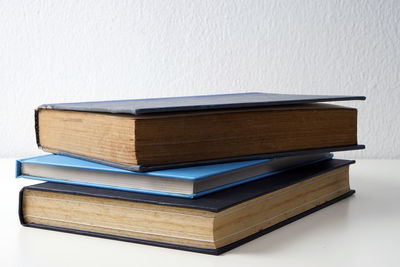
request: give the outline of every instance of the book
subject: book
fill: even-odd
[[[37,108],[35,115],[36,138],[38,146],[48,152],[81,158],[135,171],[143,171],[199,164],[209,164],[223,161],[250,160],[260,156],[265,157],[286,156],[290,153],[304,153],[327,152],[364,148],[357,144],[357,110],[328,104],[319,104],[314,102],[336,101],[366,99],[360,96],[326,96],[288,95],[257,93],[133,100],[54,104],[46,104]]]
[[[65,183],[128,191],[138,192],[179,197],[194,198],[243,183],[262,178],[297,167],[332,158],[332,154],[327,153],[323,154],[315,154],[268,159],[234,162],[181,168],[139,173],[79,159],[53,154],[18,160],[16,162],[16,177],[53,182]]]
[[[190,199],[161,196],[75,185],[48,182],[23,188],[20,193],[19,213],[21,224],[25,226],[139,243],[211,254],[220,254],[336,202],[355,193],[349,186],[349,165],[355,161],[332,159],[301,167],[220,191],[195,199]]]

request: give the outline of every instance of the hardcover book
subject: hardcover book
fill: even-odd
[[[216,164],[139,173],[83,160],[59,155],[49,155],[17,160],[16,165],[16,178],[23,178],[54,182],[73,184],[120,190],[190,198],[197,197],[240,184],[262,178],[300,166],[332,158],[332,154],[315,154],[287,157]]]
[[[37,142],[39,147],[48,152],[86,159],[113,166],[136,171],[144,171],[183,166],[291,155],[296,154],[337,151],[364,148],[357,144],[357,109],[318,103],[330,101],[361,100],[366,98],[359,96],[328,96],[290,95],[255,93],[240,94],[131,100],[57,104],[48,104],[40,106],[35,113],[35,122]]]
[[[97,188],[91,187],[49,182],[23,188],[20,194],[20,221],[25,226],[93,236],[212,254],[220,254],[340,200],[354,193],[349,186],[349,165],[355,161],[331,159],[302,167],[213,193],[197,199],[188,199]]]

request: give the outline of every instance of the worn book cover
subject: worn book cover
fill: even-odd
[[[283,156],[361,149],[365,147],[357,143],[357,109],[316,103],[351,100],[364,100],[363,96],[342,96],[296,95],[260,93],[243,93],[237,94],[129,100],[52,104],[41,105],[36,111],[35,122],[37,142],[38,146],[48,152],[85,159],[120,168],[136,171],[146,171],[243,160],[250,160]]]

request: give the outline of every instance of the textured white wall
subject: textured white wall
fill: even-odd
[[[400,132],[400,1],[284,1],[280,0],[260,1],[180,1],[165,0],[155,1],[100,0],[20,1],[0,1],[0,127],[0,156],[26,156],[38,153],[34,140],[33,121],[33,109],[41,103],[54,102],[136,98],[256,91],[283,93],[367,95],[368,100],[362,103],[347,103],[359,108],[359,142],[367,144],[367,150],[346,155],[361,158],[400,158],[400,144],[398,136]]]

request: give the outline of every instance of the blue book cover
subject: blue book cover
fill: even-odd
[[[242,161],[171,169],[146,172],[135,172],[80,159],[59,155],[52,154],[17,160],[16,165],[16,177],[45,181],[112,189],[178,197],[193,198],[275,174],[291,169],[320,161],[332,158],[332,154],[325,153],[320,154]]]

